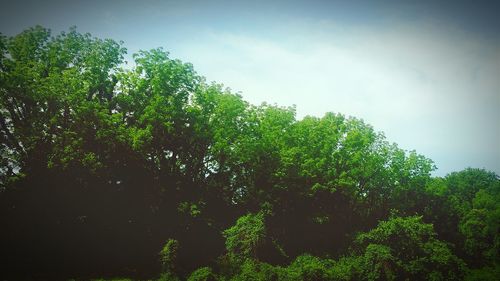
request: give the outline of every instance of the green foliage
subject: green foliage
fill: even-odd
[[[462,171],[452,173],[444,178],[435,178],[427,187],[425,201],[430,202],[423,213],[429,222],[433,222],[439,235],[455,245],[460,255],[467,263],[472,268],[484,267],[486,265],[493,265],[499,261],[499,238],[498,233],[500,217],[500,179],[493,173],[480,169],[469,168]]]
[[[472,202],[472,209],[465,213],[459,226],[461,232],[465,238],[464,246],[465,252],[479,263],[492,263],[500,261],[500,237],[499,233],[500,225],[500,195],[499,188],[494,189],[480,189],[476,194]]]
[[[166,273],[171,274],[175,272],[176,268],[176,264],[178,256],[179,247],[179,243],[177,240],[173,239],[168,239],[163,248],[159,253],[160,257],[160,261],[163,269],[163,272]]]
[[[495,267],[485,267],[477,269],[470,270],[466,276],[465,279],[467,281],[474,281],[493,280],[497,280],[500,275],[500,266],[498,265],[493,266]]]
[[[287,274],[285,280],[302,280],[306,281],[321,280],[333,280],[331,270],[334,265],[334,261],[330,260],[325,260],[306,254],[298,257],[287,267],[286,272]]]
[[[339,260],[335,261],[334,266],[330,269],[330,273],[334,281],[335,280],[362,280],[362,269],[364,262],[363,257],[359,256],[349,256],[345,257],[341,257]]]
[[[248,214],[239,218],[235,225],[224,231],[223,234],[226,239],[226,249],[231,256],[239,259],[252,258],[257,258],[257,253],[258,247],[262,244],[266,234],[264,220],[264,214],[261,212],[257,214]]]
[[[364,275],[364,280],[395,280],[397,276],[396,267],[396,258],[392,255],[392,251],[390,247],[384,245],[376,244],[369,244],[366,249],[363,258],[362,268]]]
[[[183,213],[187,214],[193,217],[194,218],[198,217],[201,213],[200,206],[199,207],[200,204],[191,203],[187,202],[181,202],[179,205],[178,210]]]
[[[499,190],[499,179],[494,173],[479,169],[469,168],[459,172],[454,172],[446,176],[446,178],[448,189],[448,194],[453,194],[451,195],[456,196],[466,204],[471,204],[477,192],[482,189],[489,190]]]
[[[264,263],[251,259],[247,259],[241,265],[239,273],[234,276],[229,280],[234,281],[275,281],[279,280],[280,274],[280,267],[274,267],[270,264]]]
[[[435,168],[432,161],[414,151],[405,151],[388,142],[384,135],[360,119],[333,113],[297,120],[295,108],[268,104],[252,105],[219,84],[209,83],[195,72],[192,65],[169,57],[169,53],[160,48],[133,53],[134,65],[123,69],[126,50],[120,42],[79,33],[74,27],[55,36],[46,28],[36,26],[11,37],[0,36],[0,224],[6,226],[0,234],[1,264],[16,271],[6,279],[22,279],[20,271],[38,270],[66,262],[89,276],[105,261],[115,261],[117,274],[137,272],[130,264],[139,264],[151,271],[155,264],[158,241],[171,236],[160,253],[160,262],[163,267],[162,280],[178,280],[190,276],[191,280],[275,280],[435,280],[462,279],[464,272],[463,259],[471,269],[467,278],[472,280],[496,275],[499,260],[500,180],[495,173],[471,168],[441,178],[429,176]],[[388,218],[391,211],[403,217]]]
[[[198,269],[197,269],[191,273],[188,279],[186,280],[191,281],[214,281],[217,279],[216,278],[210,267],[202,267]]]
[[[397,217],[379,223],[378,227],[366,233],[360,234],[356,239],[355,245],[364,257],[363,269],[367,280],[394,279],[402,279],[406,278],[413,279],[423,278],[427,280],[462,280],[466,268],[464,262],[455,256],[444,242],[437,240],[432,225],[423,223],[421,217],[414,216],[405,218]]]
[[[167,272],[166,273],[162,273],[158,279],[156,280],[159,281],[180,281],[181,279],[175,275],[171,273]]]
[[[67,33],[62,33],[55,37],[50,37],[50,31],[38,26],[6,40],[6,53],[1,60],[4,66],[1,78],[0,103],[1,121],[1,137],[6,140],[0,149],[6,169],[2,171],[0,184],[5,181],[5,177],[13,177],[35,167],[34,159],[46,161],[46,165],[67,167],[82,162],[83,166],[95,171],[104,165],[100,159],[104,157],[96,148],[95,144],[103,145],[102,152],[110,153],[109,146],[118,140],[106,136],[111,130],[115,130],[116,126],[111,119],[110,109],[113,88],[117,81],[113,74],[121,63],[126,50],[113,40],[92,38],[89,34],[82,35],[73,28]],[[41,153],[46,155],[35,156]]]

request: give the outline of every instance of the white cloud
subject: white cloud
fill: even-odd
[[[264,101],[286,105],[296,104],[299,117],[309,114],[320,116],[329,110],[363,118],[377,129],[385,132],[389,140],[397,142],[404,149],[415,149],[436,161],[441,174],[471,166],[485,167],[500,173],[500,84],[500,41],[475,37],[452,27],[432,23],[412,22],[395,26],[390,25],[345,27],[337,23],[323,21],[315,23],[296,23],[289,29],[279,28],[275,38],[244,34],[234,34],[211,31],[205,34],[197,44],[188,41],[181,49],[181,56],[188,58],[199,72],[214,80],[241,92],[246,99],[257,104]]]

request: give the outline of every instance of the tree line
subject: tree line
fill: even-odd
[[[0,246],[0,274],[7,279],[49,279],[130,277],[135,279],[196,280],[493,280],[499,276],[500,179],[494,172],[470,168],[441,177],[432,177],[433,161],[415,152],[401,149],[360,119],[328,112],[321,118],[308,116],[298,120],[294,108],[266,104],[252,105],[219,84],[209,83],[188,64],[172,58],[161,48],[136,53],[130,66],[125,64],[123,42],[96,38],[72,28],[55,36],[46,28],[36,26],[11,37],[0,36]]]

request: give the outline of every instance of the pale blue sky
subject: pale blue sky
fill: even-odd
[[[162,46],[171,53],[171,57],[192,63],[199,74],[241,93],[245,99],[255,104],[266,102],[286,106],[296,104],[299,119],[307,115],[322,116],[325,112],[332,111],[362,118],[376,129],[385,133],[388,140],[407,150],[414,149],[435,161],[438,168],[436,175],[441,175],[470,166],[489,169],[500,175],[500,18],[496,14],[500,9],[488,1],[275,1],[271,3],[260,1],[14,1],[2,4],[0,15],[0,32],[10,36],[39,23],[56,33],[75,24],[81,32],[89,32],[96,36],[123,40],[130,53]]]

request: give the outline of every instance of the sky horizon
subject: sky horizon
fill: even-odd
[[[438,169],[433,175],[442,176],[468,167],[483,168],[500,174],[500,17],[495,16],[498,10],[493,1],[378,1],[304,1],[246,2],[224,1],[149,1],[139,3],[107,1],[14,1],[5,4],[0,14],[0,33],[11,36],[37,24],[51,29],[54,35],[75,25],[80,33],[90,32],[94,37],[122,40],[130,55],[140,50],[161,47],[170,52],[170,57],[192,63],[198,74],[232,89],[253,105],[265,102],[282,106],[296,105],[297,119],[309,115],[321,117],[327,112],[336,112],[359,118],[385,134],[387,140],[406,150],[414,150],[434,161]]]

